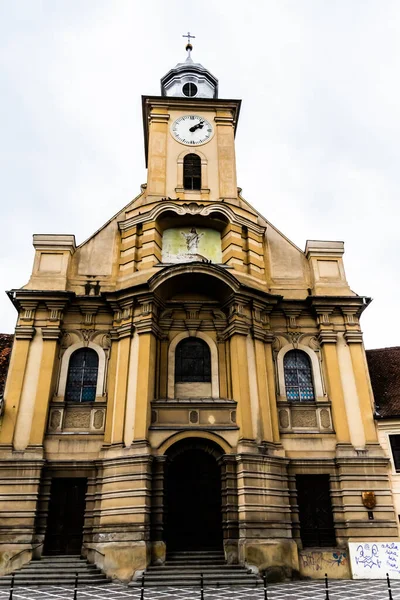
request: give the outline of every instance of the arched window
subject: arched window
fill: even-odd
[[[315,398],[311,364],[309,357],[305,352],[298,350],[291,350],[284,355],[284,374],[287,400],[292,401],[313,401]]]
[[[65,394],[65,401],[78,402],[94,401],[96,397],[96,390],[98,371],[98,365],[99,361],[97,353],[93,350],[88,348],[83,348],[75,351],[71,356],[69,363],[67,380]]]
[[[176,347],[175,364],[175,383],[186,382],[211,382],[211,361],[210,350],[208,346],[202,339],[189,337],[182,340]]]
[[[183,181],[184,189],[191,190],[201,190],[201,160],[199,156],[195,154],[189,154],[184,157],[183,166]]]

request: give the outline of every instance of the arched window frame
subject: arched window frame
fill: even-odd
[[[185,191],[200,191],[202,187],[202,177],[201,158],[195,153],[190,153],[185,155],[183,163],[183,183]],[[189,180],[192,185],[186,185]]]
[[[175,350],[175,383],[185,382],[190,383],[202,382],[211,383],[211,353],[208,344],[200,338],[191,336],[193,337],[185,338],[180,341]],[[182,361],[187,357],[186,353],[182,349],[186,346],[185,341],[195,342],[198,349],[201,348],[202,354],[202,358],[201,358],[203,369],[203,374],[199,376],[198,380],[193,379],[192,381],[183,379],[178,379],[178,375],[183,376],[182,372],[177,375],[177,369],[179,358],[179,353],[180,351],[181,364],[181,368],[183,372],[183,366]],[[204,371],[208,362],[209,373],[206,373],[207,379],[204,379],[205,375]]]
[[[201,332],[197,332],[196,336],[192,336],[187,332],[183,332],[177,335],[170,343],[168,351],[168,398],[172,400],[175,396],[175,356],[176,348],[180,341],[186,338],[193,337],[197,337],[205,342],[209,346],[211,357],[211,394],[212,398],[219,398],[219,379],[218,356],[218,351],[217,346],[213,339],[207,335]]]
[[[175,190],[177,192],[185,193],[190,194],[209,193],[210,191],[208,185],[208,162],[206,156],[202,152],[195,148],[185,149],[178,157],[177,162],[177,186]],[[200,157],[201,163],[201,190],[188,190],[184,188],[184,182],[183,178],[184,170],[184,157],[190,154],[194,154]]]
[[[292,344],[286,344],[279,352],[277,356],[277,363],[278,379],[280,400],[287,401],[286,387],[284,373],[284,357],[286,353],[292,350],[297,350],[302,351],[307,354],[311,362],[312,375],[314,387],[315,401],[321,400],[327,400],[324,397],[324,392],[322,380],[320,363],[318,357],[314,351],[310,348],[301,344],[297,344],[295,348]]]
[[[102,347],[91,342],[88,343],[78,342],[69,347],[64,353],[61,361],[60,376],[57,392],[57,396],[65,398],[66,385],[68,376],[69,362],[72,355],[76,350],[87,348],[94,350],[97,354],[99,358],[96,390],[96,398],[104,395],[105,376],[106,364],[106,356]]]

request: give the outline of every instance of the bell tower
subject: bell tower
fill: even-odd
[[[161,80],[161,96],[151,97],[143,96],[143,115],[146,162],[148,169],[147,192],[147,202],[151,203],[164,198],[189,201],[213,201],[230,200],[237,204],[237,190],[235,148],[234,140],[239,115],[241,100],[218,100],[218,79],[200,63],[194,62],[191,55],[193,47],[190,41],[193,37],[188,32],[187,55],[186,60],[172,68]]]

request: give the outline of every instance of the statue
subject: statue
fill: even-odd
[[[181,234],[185,239],[188,252],[192,254],[197,254],[200,238],[205,234],[203,233],[197,233],[196,228],[192,227],[191,231],[189,233],[181,232]]]

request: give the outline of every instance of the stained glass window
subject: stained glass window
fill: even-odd
[[[313,401],[315,398],[312,374],[311,362],[308,356],[305,352],[297,350],[291,350],[284,355],[284,372],[287,401]]]
[[[98,369],[98,355],[94,350],[87,348],[76,350],[70,357],[66,387],[65,400],[72,402],[85,402],[94,401],[96,397],[96,392]]]
[[[211,382],[211,360],[209,347],[203,340],[196,338],[185,338],[176,346],[175,365],[175,382]]]
[[[193,190],[201,190],[201,160],[199,156],[195,154],[189,154],[184,157],[183,170],[183,177],[184,189]]]

